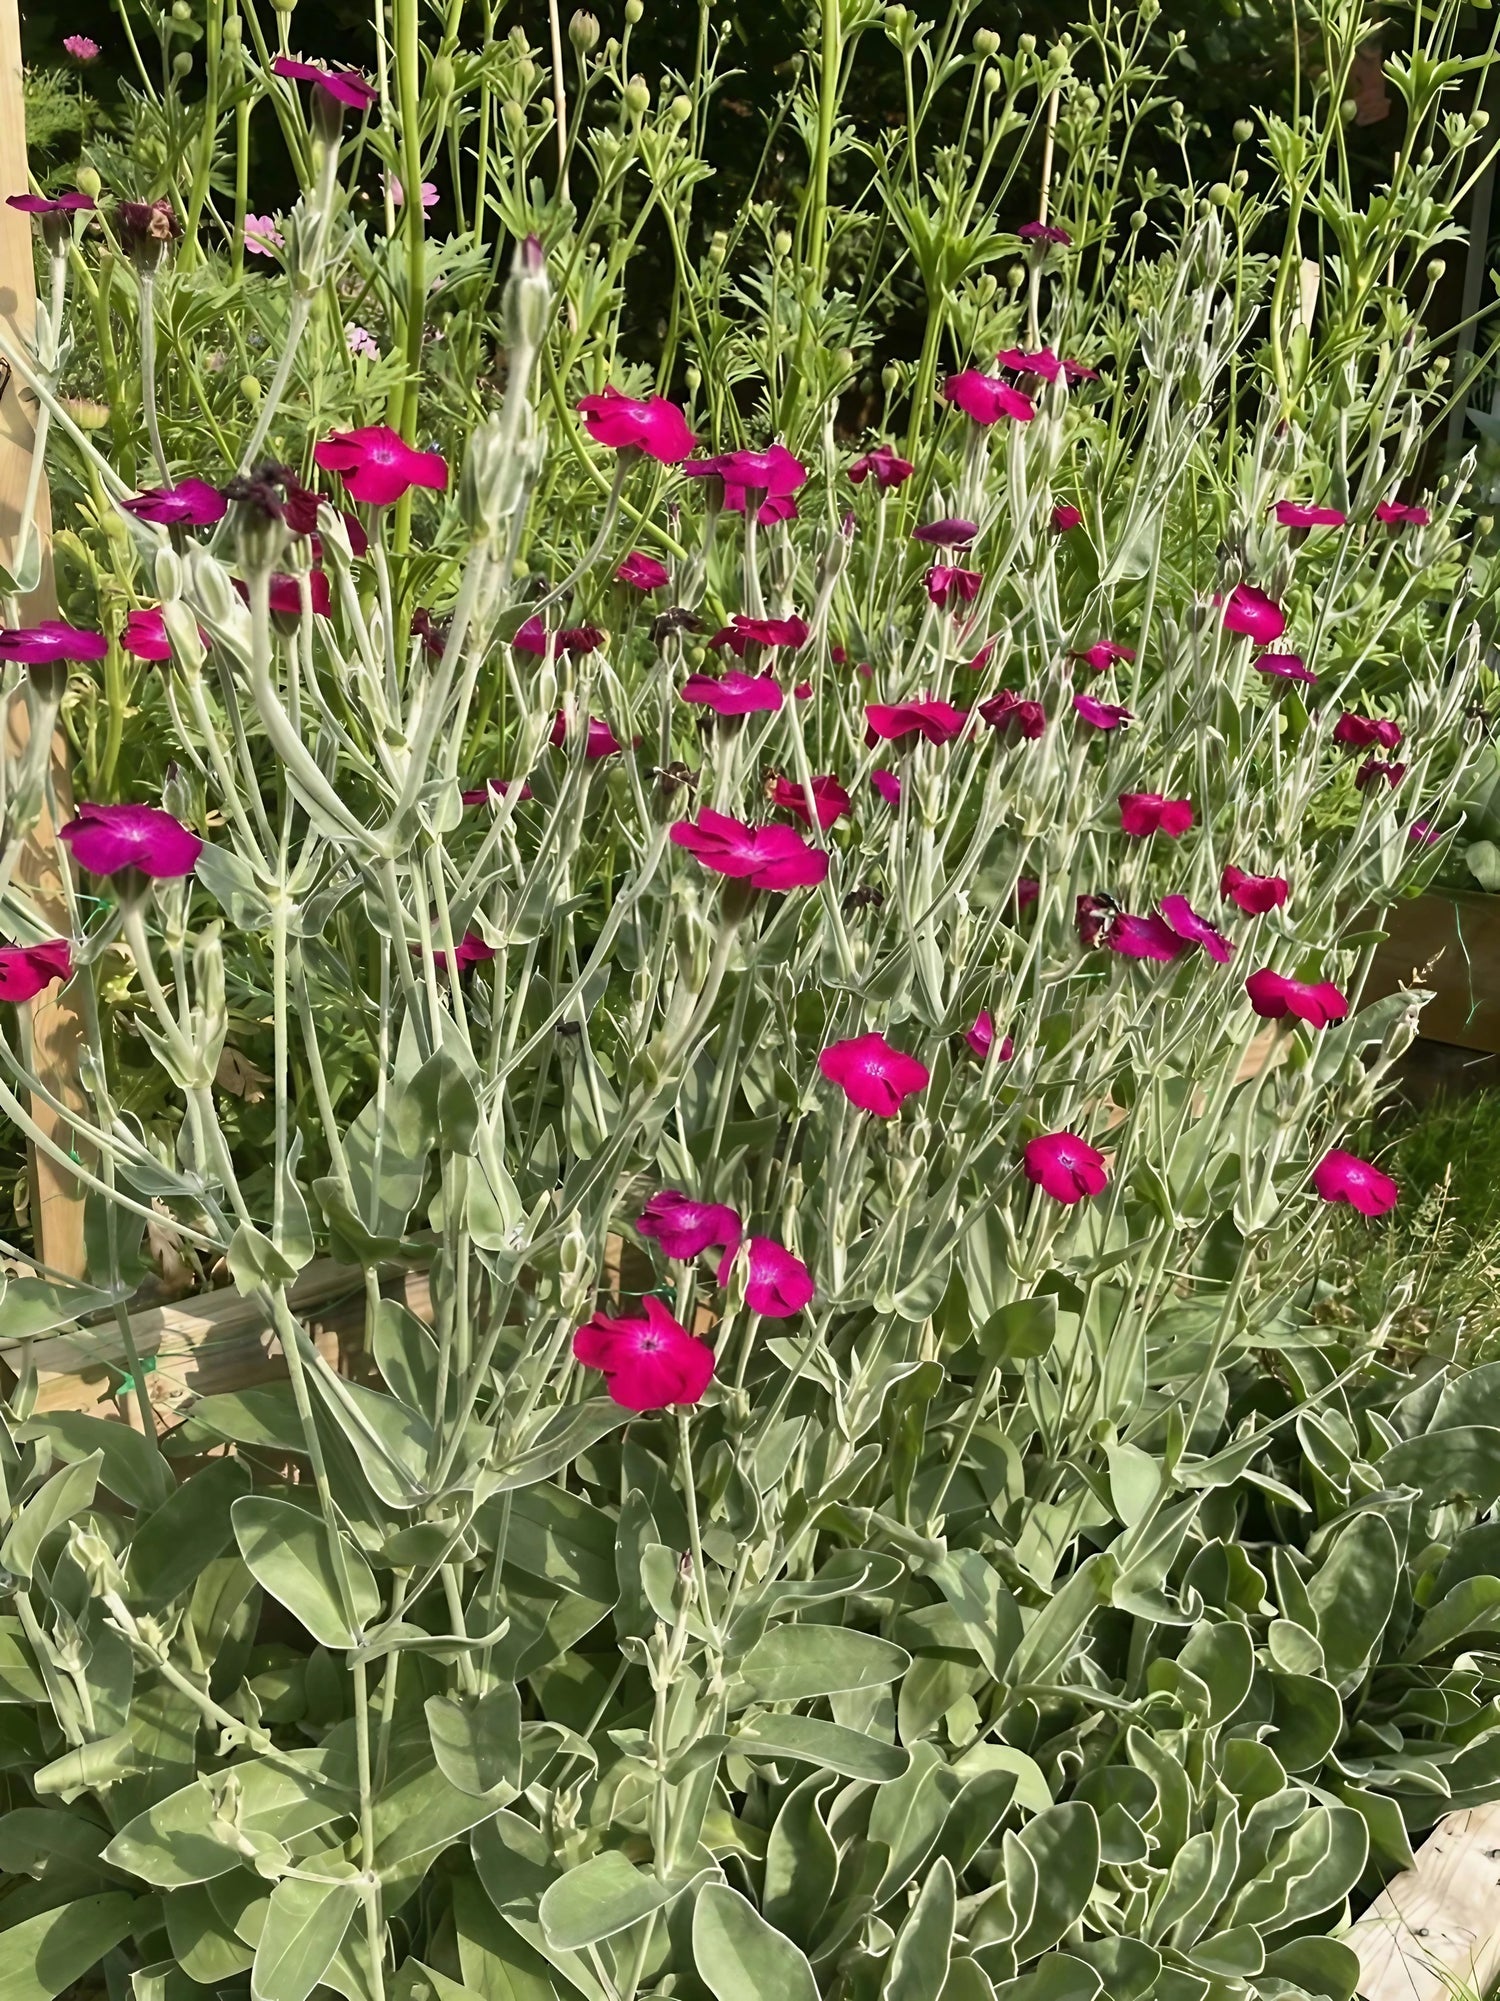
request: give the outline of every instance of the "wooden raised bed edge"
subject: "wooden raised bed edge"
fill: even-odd
[[[1376,950],[1364,998],[1369,1001],[1416,983],[1431,988],[1434,996],[1420,1014],[1421,1038],[1489,1054],[1500,1054],[1500,896],[1479,891],[1428,892],[1390,906],[1381,927],[1388,935]]]

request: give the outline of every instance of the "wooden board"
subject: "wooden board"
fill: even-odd
[[[1455,2001],[1467,1994],[1485,1996],[1500,1970],[1500,1803],[1447,1815],[1416,1853],[1416,1866],[1393,1880],[1343,1939],[1357,1953],[1362,1968],[1358,1992],[1364,2001]]]
[[[1461,892],[1449,895],[1429,894],[1391,906],[1382,925],[1388,937],[1377,949],[1364,997],[1369,1002],[1404,985],[1427,985],[1436,991],[1420,1018],[1420,1033],[1427,1039],[1488,1053],[1500,1053],[1500,895]]]

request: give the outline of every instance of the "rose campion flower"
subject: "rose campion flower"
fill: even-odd
[[[1255,669],[1268,677],[1307,684],[1314,684],[1317,679],[1317,674],[1308,668],[1301,657],[1290,653],[1268,652],[1262,654],[1251,663]]]
[[[159,526],[185,525],[197,527],[216,523],[224,517],[228,503],[224,494],[205,480],[189,477],[170,487],[151,488],[120,502],[121,507],[137,519]]]
[[[720,677],[696,673],[688,677],[680,691],[680,698],[685,702],[706,707],[721,717],[737,717],[756,712],[777,712],[783,705],[783,692],[773,675],[753,675],[737,669],[729,669]]]
[[[1040,895],[1040,883],[1034,879],[1022,877],[1017,880],[1014,896],[1018,911],[1022,911],[1038,900]]]
[[[647,594],[666,587],[670,580],[669,571],[660,561],[641,551],[632,551],[621,561],[614,574],[617,581]]]
[[[1110,640],[1097,641],[1084,651],[1073,653],[1070,657],[1084,662],[1096,673],[1105,671],[1118,661],[1133,662],[1136,658],[1135,650]]]
[[[311,82],[318,92],[339,106],[361,112],[366,111],[377,101],[380,92],[355,70],[345,68],[329,69],[321,65],[279,55],[270,65],[273,75],[286,80]]]
[[[667,1258],[684,1261],[693,1259],[711,1246],[732,1255],[742,1239],[742,1225],[738,1213],[729,1205],[698,1202],[677,1190],[667,1189],[650,1196],[636,1225],[641,1236],[657,1241]]]
[[[746,1301],[751,1310],[766,1318],[789,1318],[800,1312],[814,1297],[815,1284],[806,1265],[783,1246],[771,1238],[752,1236],[747,1246]],[[717,1282],[721,1288],[728,1284],[735,1254],[731,1249],[722,1259],[717,1275]]]
[[[992,637],[984,643],[967,663],[968,670],[978,672],[988,666],[999,642]]]
[[[742,450],[696,460],[681,467],[684,475],[694,477],[718,477],[724,485],[724,505],[729,511],[745,513],[748,493],[757,495],[757,522],[762,526],[796,517],[797,509],[792,496],[807,482],[807,467],[779,442],[761,451]]]
[[[794,614],[784,618],[757,618],[737,613],[732,615],[730,624],[715,634],[708,644],[715,649],[727,646],[739,657],[743,658],[749,645],[754,644],[767,648],[783,648],[800,649],[809,638],[809,628],[804,620]]]
[[[1116,914],[1110,901],[1085,893],[1075,897],[1075,923],[1082,946],[1091,949],[1099,945],[1103,932]]]
[[[611,449],[636,448],[665,465],[678,465],[696,447],[697,439],[680,407],[660,395],[637,401],[608,385],[602,393],[583,397],[577,406],[592,440]]]
[[[485,804],[493,805],[505,798],[514,787],[514,781],[491,776],[482,786],[461,791],[461,803],[467,807]],[[535,796],[529,784],[522,781],[518,796],[523,802]]]
[[[385,506],[400,500],[411,488],[418,486],[440,492],[448,487],[447,461],[437,451],[422,451],[407,445],[389,425],[374,425],[334,434],[314,447],[313,458],[322,469],[340,474],[351,497],[358,503]]]
[[[642,1300],[643,1317],[611,1317],[598,1312],[574,1334],[573,1355],[582,1366],[602,1371],[611,1400],[624,1409],[643,1412],[699,1403],[714,1373],[714,1351],[687,1331],[653,1295]]]
[[[1102,942],[1107,949],[1121,956],[1168,964],[1190,950],[1188,941],[1182,937],[1159,915],[1138,916],[1120,912],[1109,919],[1103,930]]]
[[[996,357],[996,366],[1005,372],[1034,375],[1049,385],[1063,373],[1064,363],[1053,349],[1047,347],[1034,351],[1027,351],[1017,348],[1010,348],[1000,351]]]
[[[706,807],[701,809],[696,822],[685,820],[674,823],[669,834],[674,844],[688,849],[705,867],[730,878],[747,880],[752,887],[778,893],[823,882],[830,864],[827,852],[810,847],[796,830],[776,823],[756,828]]]
[[[1355,778],[1356,789],[1364,791],[1383,781],[1393,789],[1397,787],[1406,774],[1409,767],[1403,763],[1387,761],[1371,756],[1360,767]]]
[[[1246,915],[1258,916],[1285,905],[1290,890],[1286,878],[1278,875],[1258,875],[1246,872],[1231,864],[1226,864],[1222,872],[1220,884],[1221,895],[1232,902]]]
[[[1046,727],[1046,716],[1041,702],[1021,697],[1009,690],[1002,690],[978,706],[978,712],[985,722],[1014,742],[1018,740],[1035,740],[1041,737]]]
[[[121,638],[122,649],[137,659],[152,662],[160,662],[171,658],[171,648],[162,611],[158,607],[129,611]]]
[[[45,620],[32,627],[0,629],[0,663],[43,665],[58,661],[74,663],[102,659],[108,651],[108,643],[102,634],[73,626],[63,620]]]
[[[55,980],[68,981],[72,975],[71,949],[67,940],[52,939],[34,945],[0,948],[0,1001],[23,1003],[33,999]]]
[[[1059,533],[1066,533],[1080,526],[1083,521],[1083,513],[1077,506],[1065,503],[1057,503],[1052,510],[1051,519],[1054,530]]]
[[[1018,229],[1017,234],[1023,241],[1044,244],[1066,246],[1071,244],[1073,240],[1070,233],[1062,227],[1038,220],[1026,223]]]
[[[378,342],[369,330],[357,324],[351,323],[346,328],[346,340],[350,354],[357,359],[378,360],[381,352]]]
[[[1341,992],[1330,982],[1304,982],[1278,974],[1272,968],[1263,968],[1249,976],[1245,986],[1254,1012],[1263,1018],[1279,1019],[1291,1014],[1318,1031],[1348,1014],[1348,1004]]]
[[[1400,1198],[1397,1183],[1370,1163],[1346,1151],[1336,1148],[1330,1150],[1313,1170],[1311,1178],[1317,1194],[1327,1203],[1345,1202],[1367,1217],[1379,1217],[1390,1211]]]
[[[58,830],[58,838],[67,843],[78,866],[97,876],[111,876],[124,868],[134,868],[152,879],[175,880],[191,874],[204,845],[202,839],[161,808],[134,804],[95,805],[86,803],[78,807],[75,818]]]
[[[956,737],[964,728],[969,713],[938,699],[887,704],[867,704],[865,712],[868,727],[876,739],[897,740],[916,733],[932,744],[946,743]]]
[[[829,775],[811,777],[810,786],[819,826],[826,830],[851,809],[851,797],[835,775]],[[771,785],[770,796],[775,806],[791,812],[810,825],[806,796],[800,781],[779,775]]]
[[[971,604],[977,596],[983,582],[982,573],[964,568],[950,565],[933,565],[926,574],[927,592],[932,603],[941,609],[946,609],[951,601],[959,605]]]
[[[450,973],[455,970],[461,972],[474,964],[490,960],[496,957],[496,948],[491,946],[476,932],[468,931],[455,943],[451,956],[446,950],[438,949],[434,955],[444,970]]]
[[[1442,838],[1442,830],[1429,820],[1422,818],[1413,822],[1408,831],[1408,841],[1414,845],[1430,845]]]
[[[587,723],[585,755],[587,761],[596,762],[620,752],[622,747],[608,723],[602,719],[590,717]],[[555,719],[549,740],[554,747],[563,747],[566,735],[566,718],[560,711]]]
[[[994,1042],[994,1024],[990,1011],[986,1009],[980,1011],[972,1027],[964,1033],[964,1039],[969,1048],[983,1061],[987,1057]],[[1002,1063],[1011,1061],[1014,1053],[1013,1039],[1007,1035],[1001,1041],[996,1060]]]
[[[1318,527],[1340,527],[1346,525],[1348,517],[1344,512],[1332,507],[1283,500],[1274,504],[1272,511],[1279,525],[1290,528],[1303,529]]]
[[[440,197],[438,189],[434,183],[423,181],[420,188],[421,206],[425,212],[435,207]],[[405,204],[405,192],[402,183],[397,176],[391,173],[388,177],[393,205],[399,208]]]
[[[889,443],[881,443],[855,460],[849,468],[849,477],[854,484],[861,484],[867,478],[873,476],[882,490],[899,486],[913,475],[915,468],[911,462],[901,457]]]
[[[66,215],[79,212],[95,211],[97,206],[93,198],[79,191],[68,191],[54,197],[30,193],[8,196],[6,200],[8,206],[20,212],[43,217]]]
[[[1170,894],[1160,898],[1161,917],[1177,936],[1191,945],[1199,945],[1211,959],[1220,964],[1227,964],[1233,955],[1236,946],[1218,928],[1193,910],[1186,897],[1179,894]]]
[[[1073,708],[1082,720],[1101,730],[1110,731],[1134,722],[1133,713],[1125,706],[1106,703],[1088,694],[1078,694],[1073,697]]]
[[[1004,380],[973,370],[966,370],[949,376],[944,383],[941,395],[976,423],[988,427],[1003,417],[1021,422],[1030,422],[1035,415],[1035,407],[1031,399]]]
[[[1121,830],[1130,838],[1145,838],[1159,832],[1172,839],[1178,839],[1195,823],[1191,799],[1170,799],[1156,793],[1124,793],[1119,796]]]
[[[893,809],[899,806],[901,795],[901,781],[897,774],[889,771],[877,769],[871,773],[871,785],[883,800]]]
[[[85,63],[95,60],[101,52],[101,45],[87,35],[79,34],[69,34],[62,38],[62,47],[74,60]]]
[[[519,627],[510,643],[514,649],[540,658],[563,655],[575,657],[595,651],[603,642],[605,635],[600,629],[589,626],[561,629],[549,634],[540,614],[534,614]]]
[[[1023,1153],[1023,1168],[1026,1178],[1057,1202],[1071,1206],[1101,1193],[1109,1182],[1103,1155],[1080,1136],[1065,1131],[1037,1136],[1027,1143]]]
[[[331,587],[327,575],[320,570],[311,570],[303,578],[284,573],[276,573],[271,577],[269,587],[269,608],[272,613],[291,618],[299,618],[302,610],[301,584],[306,583],[310,610],[316,616],[331,617],[332,609]]]
[[[1332,733],[1332,740],[1342,747],[1352,750],[1368,750],[1377,746],[1391,752],[1399,748],[1404,734],[1395,720],[1369,717],[1353,712],[1344,712],[1339,718]]]
[[[1374,512],[1377,519],[1389,526],[1409,525],[1423,527],[1430,524],[1431,517],[1427,508],[1388,501],[1377,502]]]
[[[912,539],[930,545],[949,548],[968,547],[978,534],[978,525],[973,521],[957,517],[947,517],[912,529]]]
[[[259,216],[247,214],[244,219],[244,248],[251,254],[271,258],[284,247],[284,236],[272,215]]]
[[[839,1087],[857,1108],[883,1118],[895,1117],[906,1099],[926,1089],[931,1072],[920,1060],[890,1045],[878,1031],[832,1043],[821,1051],[818,1060],[822,1075]]]
[[[1281,637],[1285,630],[1286,620],[1281,608],[1267,594],[1252,586],[1241,584],[1236,586],[1226,599],[1215,600],[1224,605],[1223,624],[1226,631],[1249,636],[1256,644],[1266,645]]]
[[[806,701],[812,698],[813,690],[811,681],[805,681],[795,684],[793,690],[794,698],[799,701]]]

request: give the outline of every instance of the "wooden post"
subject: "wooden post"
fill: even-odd
[[[28,190],[22,75],[19,0],[0,0],[0,320],[9,336],[29,343],[36,322],[35,266],[30,217],[4,205],[4,196]],[[49,1159],[33,1154],[31,1178],[34,1234],[40,1258],[59,1271],[80,1276],[84,1266],[83,1207],[76,1181]],[[13,564],[24,541],[22,514],[31,471],[34,425],[30,408],[13,378],[0,386],[0,563]],[[82,1106],[78,1084],[81,1029],[77,1014],[52,988],[32,1005],[32,1056],[36,1073],[61,1102]],[[59,857],[53,828],[45,812],[27,845],[18,874],[30,889],[40,909],[61,931],[66,921],[59,891]],[[44,480],[37,498],[35,526],[42,539],[42,569],[37,588],[22,599],[19,613],[28,622],[58,615],[50,546],[50,508]],[[73,1144],[66,1123],[35,1099],[32,1107],[38,1123],[70,1151]],[[13,700],[6,718],[6,739],[12,751],[25,740],[27,721],[23,703]],[[54,744],[53,775],[60,803],[68,801],[65,744],[60,734]]]

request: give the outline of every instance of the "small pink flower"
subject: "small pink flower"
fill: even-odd
[[[1041,702],[1021,697],[1009,690],[1002,690],[978,706],[978,712],[985,722],[1012,741],[1035,740],[1041,737],[1046,727],[1046,716]]]
[[[1085,893],[1075,897],[1075,921],[1081,943],[1086,948],[1092,949],[1100,944],[1102,934],[1117,914],[1111,901]]]
[[[1431,518],[1429,511],[1422,506],[1410,506],[1397,502],[1384,501],[1377,503],[1374,511],[1376,518],[1388,526],[1411,525],[1421,527],[1429,525]]]
[[[871,772],[871,784],[882,799],[893,809],[899,806],[901,794],[901,782],[897,773],[878,769]]]
[[[455,944],[451,957],[445,950],[439,949],[434,954],[442,969],[450,974],[456,969],[460,973],[472,965],[496,958],[496,948],[492,947],[476,932],[467,930]]]
[[[930,600],[940,608],[946,609],[951,601],[957,604],[969,604],[976,598],[983,582],[982,573],[957,566],[933,565],[926,574],[926,587]]]
[[[59,661],[76,663],[103,659],[108,651],[108,643],[102,634],[73,626],[63,620],[45,620],[32,627],[0,629],[0,664],[41,665]]]
[[[441,492],[448,486],[448,467],[441,453],[411,448],[388,424],[335,433],[314,447],[313,458],[322,469],[341,474],[348,493],[357,502],[385,507],[399,500],[414,486]]]
[[[244,219],[244,247],[248,253],[265,257],[272,257],[284,247],[284,236],[272,215],[259,216],[247,214]]]
[[[1018,912],[1023,911],[1032,904],[1038,901],[1040,893],[1040,882],[1022,876],[1017,882],[1014,894]]]
[[[1278,523],[1285,527],[1297,529],[1320,527],[1339,527],[1346,524],[1348,516],[1340,510],[1330,507],[1283,500],[1275,504],[1272,511]]]
[[[1408,841],[1414,845],[1430,845],[1442,838],[1442,830],[1424,817],[1413,822],[1408,832]]]
[[[1221,895],[1232,902],[1246,915],[1257,916],[1286,905],[1289,890],[1287,879],[1278,875],[1257,875],[1246,872],[1231,864],[1226,864],[1221,875],[1220,887]]]
[[[860,1109],[884,1118],[896,1116],[906,1098],[924,1091],[931,1075],[925,1064],[889,1044],[880,1032],[872,1032],[831,1044],[819,1053],[819,1067],[824,1077],[841,1088],[850,1102]]]
[[[972,369],[948,376],[942,390],[944,399],[954,404],[975,422],[984,426],[991,426],[1002,417],[1028,423],[1036,414],[1031,399],[1003,380]]]
[[[1032,375],[1049,384],[1056,381],[1063,372],[1064,364],[1054,350],[1047,348],[1029,352],[1015,347],[998,352],[995,365],[1006,372]]]
[[[642,401],[628,397],[611,386],[598,395],[584,396],[577,407],[593,440],[611,449],[637,448],[666,466],[680,464],[698,443],[681,408],[658,394]]]
[[[807,1266],[777,1241],[764,1237],[752,1236],[747,1247],[748,1257],[745,1296],[750,1309],[766,1318],[789,1318],[800,1312],[814,1297],[815,1285]],[[721,1261],[716,1282],[722,1287],[728,1285],[735,1254],[730,1249]]]
[[[1397,787],[1406,774],[1408,767],[1405,763],[1383,761],[1371,755],[1360,767],[1355,778],[1356,789],[1363,791],[1384,781],[1392,790]]]
[[[1280,607],[1265,593],[1254,587],[1241,584],[1236,586],[1226,599],[1218,599],[1224,606],[1223,624],[1226,631],[1247,635],[1259,645],[1269,644],[1282,636],[1286,626],[1285,616]]]
[[[987,667],[995,651],[998,641],[993,638],[984,643],[967,663],[969,671],[980,671]]]
[[[1071,657],[1082,661],[1097,673],[1105,671],[1118,661],[1134,662],[1136,655],[1135,650],[1109,640],[1097,641],[1085,651],[1073,653]]]
[[[714,1373],[714,1351],[690,1334],[655,1296],[647,1296],[642,1303],[644,1318],[614,1318],[598,1313],[574,1334],[573,1355],[580,1364],[603,1372],[611,1399],[625,1409],[641,1412],[699,1403]]]
[[[604,635],[600,629],[589,626],[561,629],[549,634],[539,612],[527,619],[517,631],[510,642],[513,648],[540,658],[564,656],[575,657],[595,651],[603,643]]]
[[[965,1032],[964,1039],[969,1048],[982,1060],[986,1059],[994,1042],[994,1028],[992,1014],[987,1010],[981,1010],[971,1028]],[[1010,1062],[1014,1053],[1014,1042],[1009,1035],[1001,1040],[997,1056],[997,1062]]]
[[[919,526],[912,530],[912,539],[930,545],[950,548],[967,547],[973,542],[978,532],[978,525],[971,520],[955,517],[947,517]]]
[[[1308,983],[1286,977],[1264,967],[1248,977],[1245,987],[1254,1012],[1263,1018],[1278,1019],[1291,1014],[1318,1031],[1348,1014],[1347,1000],[1332,983],[1324,981]]]
[[[946,743],[956,737],[964,728],[968,713],[938,699],[887,704],[867,704],[865,712],[871,738],[895,741],[916,733],[932,744]]]
[[[732,1255],[741,1241],[742,1227],[737,1211],[727,1205],[697,1202],[676,1190],[667,1189],[650,1197],[636,1225],[641,1236],[657,1240],[667,1258],[686,1261],[694,1258],[711,1246]]]
[[[155,525],[176,525],[199,526],[210,525],[224,518],[228,503],[222,491],[198,478],[185,478],[172,487],[152,488],[122,501],[121,507],[136,518]]]
[[[492,806],[504,799],[514,787],[515,781],[491,777],[480,787],[461,791],[461,801],[465,807],[487,804]],[[522,782],[518,796],[522,802],[534,796],[529,783]]]
[[[810,847],[796,830],[777,824],[755,828],[706,807],[701,809],[696,822],[685,820],[674,823],[669,834],[673,842],[691,852],[703,866],[728,877],[747,880],[755,888],[779,892],[821,883],[828,873],[829,859],[827,852]]]
[[[1020,227],[1016,234],[1024,241],[1054,245],[1070,245],[1073,239],[1066,229],[1039,220],[1028,222]]]
[[[62,46],[68,55],[80,62],[88,62],[94,60],[101,52],[101,46],[90,37],[80,34],[70,34],[62,38]]]
[[[1365,1216],[1378,1217],[1393,1209],[1399,1198],[1399,1190],[1395,1181],[1368,1162],[1343,1150],[1331,1149],[1313,1170],[1311,1179],[1318,1195],[1327,1203],[1346,1202]]]
[[[421,205],[424,211],[429,210],[435,206],[439,199],[439,191],[434,183],[423,181],[421,185]],[[403,185],[397,176],[391,173],[388,177],[392,197],[393,205],[397,207],[404,205],[405,195]]]
[[[364,327],[351,323],[346,328],[346,339],[350,354],[356,358],[379,360],[381,350],[375,337]]]
[[[1073,504],[1059,503],[1053,506],[1051,518],[1054,530],[1060,533],[1066,533],[1080,526],[1084,518],[1081,510]]]
[[[800,682],[794,685],[793,692],[794,698],[799,701],[811,700],[813,692],[812,684],[809,680]]]
[[[1037,1136],[1027,1143],[1023,1155],[1023,1168],[1026,1178],[1054,1200],[1068,1206],[1100,1194],[1108,1184],[1108,1178],[1103,1155],[1078,1135],[1068,1132]]]
[[[715,649],[727,646],[742,659],[752,643],[765,648],[782,648],[801,649],[809,638],[809,628],[804,620],[794,614],[784,618],[757,618],[737,613],[732,615],[730,624],[716,633],[709,643]]]
[[[911,477],[915,469],[911,462],[901,457],[889,443],[881,443],[854,461],[849,468],[849,479],[858,485],[872,475],[882,490],[898,486]]]
[[[1208,920],[1194,912],[1185,896],[1171,893],[1160,900],[1161,916],[1176,935],[1190,944],[1200,945],[1207,955],[1219,964],[1227,964],[1233,955],[1236,946]]]
[[[699,674],[690,675],[679,692],[684,702],[709,708],[720,717],[736,717],[755,712],[777,712],[783,705],[783,691],[773,675],[752,675],[738,669],[729,669],[721,677]]]
[[[1126,793],[1119,796],[1121,829],[1128,837],[1144,838],[1159,832],[1173,839],[1179,838],[1195,823],[1191,799],[1170,799],[1155,793]]]
[[[587,761],[598,761],[620,752],[622,747],[607,722],[590,716],[587,723],[585,755]],[[559,711],[548,739],[554,747],[562,747],[565,741],[566,721],[563,713]]]
[[[137,659],[154,662],[165,661],[171,657],[171,648],[162,611],[158,607],[129,611],[121,638],[122,649]]]
[[[34,998],[55,980],[68,981],[72,975],[71,945],[64,939],[53,939],[27,947],[16,946],[0,949],[0,1001],[23,1003]]]
[[[310,610],[315,616],[331,617],[332,608],[331,589],[327,574],[320,570],[312,570],[301,577],[279,572],[271,576],[268,594],[269,608],[272,613],[289,618],[300,618],[302,606],[302,584],[306,584]],[[248,598],[248,592],[239,580],[235,580],[236,589]]]
[[[58,830],[58,838],[68,843],[77,865],[97,876],[110,876],[129,866],[153,879],[176,880],[191,874],[204,845],[199,837],[162,809],[136,804],[98,805],[80,804],[74,819]]]
[[[1103,930],[1102,942],[1107,949],[1122,956],[1168,964],[1189,950],[1189,944],[1160,915],[1138,916],[1122,912],[1109,919]]]
[[[666,587],[670,580],[668,569],[656,559],[640,551],[631,551],[615,570],[615,580],[638,590],[649,593]]]
[[[1101,730],[1110,731],[1134,721],[1133,713],[1126,707],[1103,702],[1088,694],[1078,694],[1073,697],[1073,708],[1082,720]]]
[[[749,493],[757,497],[757,520],[762,526],[795,517],[797,510],[792,496],[807,482],[807,467],[779,442],[760,452],[743,450],[696,460],[683,466],[684,475],[695,477],[718,477],[724,484],[724,506],[732,512],[745,512]]]
[[[1344,748],[1361,751],[1378,747],[1393,752],[1400,747],[1403,735],[1401,728],[1393,719],[1367,717],[1355,712],[1344,712],[1339,718],[1332,733],[1332,740]]]
[[[356,71],[342,68],[330,70],[321,65],[282,56],[274,59],[271,65],[272,74],[284,79],[310,82],[329,99],[344,107],[358,111],[365,111],[378,100],[379,92]]]
[[[834,775],[812,776],[810,787],[820,827],[826,830],[850,810],[851,796]],[[773,782],[770,796],[777,807],[790,811],[806,823],[810,821],[804,788],[798,781],[780,775]]]
[[[1307,684],[1314,684],[1318,676],[1307,667],[1301,657],[1291,653],[1267,652],[1255,659],[1252,664],[1258,672],[1270,677]]]

